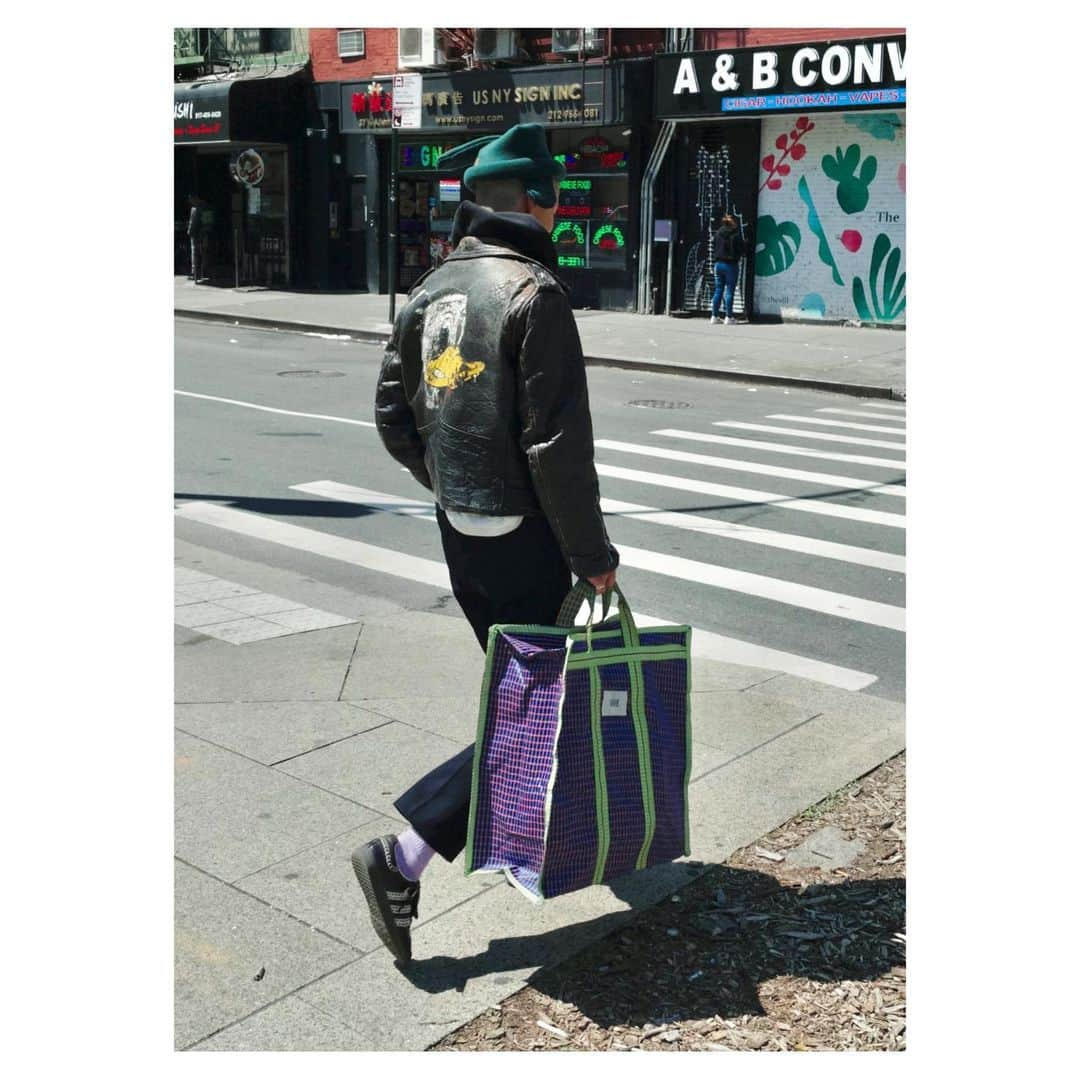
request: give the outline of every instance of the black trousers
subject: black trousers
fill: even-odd
[[[453,591],[482,648],[486,649],[489,626],[501,623],[535,623],[553,626],[571,583],[571,573],[551,529],[544,517],[526,517],[517,530],[503,536],[488,538],[465,536],[452,528],[439,507],[437,517]],[[474,745],[470,746],[425,775],[396,800],[395,807],[425,842],[450,862],[465,848],[470,801]]]

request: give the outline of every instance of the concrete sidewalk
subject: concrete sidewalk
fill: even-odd
[[[805,324],[760,324],[710,325],[708,318],[675,318],[581,309],[575,313],[588,362],[647,370],[776,383],[875,397],[906,398],[905,331],[897,330]],[[259,288],[231,289],[194,284],[184,277],[174,278],[174,314],[253,326],[321,333],[346,334],[361,340],[384,342],[390,333],[388,296],[364,293],[286,292]],[[398,296],[398,310],[407,298]]]
[[[416,777],[473,740],[483,658],[464,619],[357,595],[289,571],[205,548],[194,539],[177,538],[177,621],[176,654],[176,954],[175,1043],[179,1050],[422,1050],[521,988],[533,973],[581,949],[730,855],[898,752],[905,746],[903,705],[759,669],[697,659],[693,669],[693,773],[690,794],[692,859],[533,906],[499,876],[464,877],[461,865],[435,861],[424,879],[412,966],[399,971],[372,931],[348,856],[357,843],[400,826],[392,801]],[[290,628],[288,633],[240,629],[260,620],[215,612],[215,600]],[[221,628],[228,617],[236,633],[236,645]]]

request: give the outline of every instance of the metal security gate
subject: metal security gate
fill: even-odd
[[[710,311],[716,282],[714,268],[721,218],[730,213],[738,224],[746,250],[740,264],[733,306],[735,315],[745,315],[748,309],[746,297],[750,288],[749,257],[753,250],[753,225],[756,208],[756,156],[758,148],[758,124],[729,124],[685,125],[688,136],[682,148],[686,169],[682,221],[686,243],[680,250],[681,270],[681,306],[684,311]]]

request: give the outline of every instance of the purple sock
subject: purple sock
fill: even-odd
[[[400,872],[409,880],[418,881],[435,852],[411,827],[397,836],[394,852],[394,859]]]

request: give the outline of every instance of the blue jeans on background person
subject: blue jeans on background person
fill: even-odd
[[[727,291],[724,299],[725,317],[731,318],[735,290],[738,278],[738,262],[716,262],[715,268],[716,276],[716,285],[712,300],[711,315],[717,319],[722,296]]]

